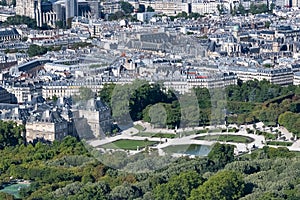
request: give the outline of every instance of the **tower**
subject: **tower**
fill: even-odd
[[[43,23],[42,14],[42,4],[41,0],[38,0],[37,2],[37,6],[35,8],[35,17],[37,24],[38,27],[42,27]]]
[[[66,19],[68,19],[78,15],[78,4],[77,0],[65,0],[66,15]]]

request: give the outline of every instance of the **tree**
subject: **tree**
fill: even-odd
[[[293,113],[289,111],[279,115],[278,122],[278,123],[286,128],[291,132],[298,135],[299,137],[300,131],[300,114]]]
[[[269,11],[268,6],[265,4],[261,4],[257,5],[253,3],[251,3],[249,12],[253,14],[255,14],[264,13]]]
[[[54,102],[57,102],[58,98],[55,94],[54,96],[53,94],[52,99]]]
[[[271,22],[270,21],[266,21],[265,24],[265,28],[269,28],[271,24]]]
[[[270,12],[272,13],[276,5],[273,3],[271,3],[270,6]]]
[[[213,147],[211,151],[209,152],[208,157],[211,160],[220,166],[224,166],[228,163],[232,162],[234,159],[234,147],[233,145],[216,143]]]
[[[219,15],[222,15],[223,14],[225,9],[224,10],[224,5],[222,4],[218,4],[217,7],[217,9],[219,13]]]
[[[187,127],[194,127],[199,125],[199,112],[200,114],[199,107],[197,97],[195,97],[192,95],[188,93],[184,94],[185,95],[180,96],[180,101],[181,119],[181,126],[182,128]]]
[[[291,112],[298,113],[300,112],[300,103],[298,102],[294,102],[296,103],[292,103],[289,105],[289,109]]]
[[[64,23],[63,21],[59,20],[55,22],[55,26],[60,29],[64,29],[67,28]]]
[[[116,20],[121,19],[125,16],[123,12],[121,11],[117,11],[115,14],[115,16]]]
[[[187,199],[190,195],[190,191],[191,193],[192,189],[196,189],[198,186],[202,184],[204,180],[197,172],[193,171],[189,171],[187,172],[183,172],[171,178],[167,183],[159,185],[155,188],[154,192],[156,199],[165,200],[170,200],[170,199],[174,200],[178,200]]]
[[[234,200],[238,199],[242,196],[244,192],[245,184],[244,182],[241,174],[237,172],[226,170],[217,173],[208,179],[204,184],[200,186],[196,189],[192,190],[190,199],[188,200],[210,200],[214,199],[223,200]]]
[[[0,5],[3,6],[7,6],[7,1],[6,0],[2,0],[1,2],[0,0]]]
[[[28,37],[24,36],[21,40],[22,42],[26,42],[28,39]]]
[[[134,8],[130,3],[123,1],[120,2],[121,8],[123,10],[125,14],[131,14],[134,10]]]
[[[113,91],[116,85],[117,84],[112,83],[108,84],[106,82],[103,86],[103,87],[99,92],[98,96],[100,97],[102,101],[106,103],[106,104],[111,106],[111,100]]]
[[[95,182],[95,178],[90,174],[87,174],[82,177],[82,182],[86,184],[86,183],[91,182],[91,183]]]
[[[126,182],[122,185],[120,185],[114,188],[110,194],[110,199],[115,200],[121,200],[134,199],[140,196],[140,192],[137,187],[131,185]]]
[[[14,200],[15,199],[14,196],[3,192],[0,192],[0,199],[3,200]]]
[[[185,11],[181,11],[183,12],[177,14],[176,17],[188,18],[186,17],[188,16],[187,13]]]
[[[143,4],[139,4],[138,12],[141,13],[145,12],[146,10],[145,5]]]
[[[151,6],[147,6],[147,10],[145,11],[150,12],[154,12],[155,11]]]
[[[130,98],[129,96],[130,104],[130,114],[133,120],[138,120],[142,119],[143,115],[143,110],[149,105],[153,105],[157,103],[170,103],[174,100],[175,100],[174,96],[169,96],[164,92],[162,90],[160,85],[158,84],[149,84],[148,82],[142,81],[136,81],[129,85],[128,85],[130,93]]]
[[[164,104],[160,103],[149,107],[147,115],[149,116],[150,120],[149,122],[155,126],[156,127],[165,127],[166,125],[167,115],[166,110],[164,106]]]
[[[27,52],[30,58],[31,57],[45,54],[47,53],[47,48],[42,46],[39,46],[35,44],[31,44],[29,47]]]
[[[198,13],[192,12],[193,13],[189,13],[188,18],[194,19],[192,18],[197,19],[202,16]]]
[[[12,17],[8,17],[6,21],[2,24],[7,25],[17,25],[26,24],[28,27],[33,29],[37,29],[37,24],[35,20],[30,18],[31,17],[16,15]]]
[[[24,138],[22,137],[24,130],[24,126],[22,125],[17,125],[15,122],[11,121],[5,122],[7,121],[0,121],[0,150],[5,148],[6,147],[19,145],[23,143],[24,142]]]
[[[239,14],[243,15],[247,14],[246,13],[244,6],[240,3],[237,10]]]
[[[90,88],[84,87],[80,87],[79,90],[79,94],[81,95],[75,97],[77,98],[74,99],[80,98],[77,100],[83,101],[87,101],[94,98],[95,94],[94,93]]]

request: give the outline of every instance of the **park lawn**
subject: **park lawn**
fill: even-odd
[[[133,126],[135,127],[133,128],[135,128],[139,131],[142,131],[146,129],[142,126],[143,125],[137,124]]]
[[[201,136],[194,138],[198,140],[216,141],[228,142],[241,143],[250,143],[254,141],[254,139],[246,136],[234,135],[209,135],[205,136]]]
[[[145,147],[147,146],[151,146],[158,143],[158,142],[153,141],[137,140],[122,139],[109,143],[105,144],[100,146],[100,148],[109,149],[116,149],[133,150],[137,150],[137,147],[141,148],[140,149]]]

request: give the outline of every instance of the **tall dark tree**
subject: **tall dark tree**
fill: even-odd
[[[121,8],[125,14],[131,14],[134,10],[134,8],[130,3],[123,1],[120,2]]]
[[[155,11],[151,6],[147,6],[147,10],[145,11],[150,12],[154,12]]]
[[[221,166],[222,167],[226,165],[228,163],[232,162],[234,159],[234,147],[233,145],[216,143],[213,147],[211,151],[209,152],[208,157],[211,160],[217,165]]]

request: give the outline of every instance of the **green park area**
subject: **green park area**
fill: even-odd
[[[139,149],[143,148],[147,146],[151,146],[158,143],[159,142],[144,140],[136,140],[122,139],[113,142],[102,145],[99,147],[106,149],[116,149],[133,150],[137,150],[137,147],[139,147]]]
[[[136,124],[135,126],[134,124],[134,128],[135,128],[140,131],[143,131],[145,128],[141,125],[140,124]]]
[[[225,134],[227,135],[209,135],[196,137],[195,139],[199,140],[216,141],[226,142],[243,143],[250,143],[254,141],[254,139],[246,136],[236,135],[231,135]]]

